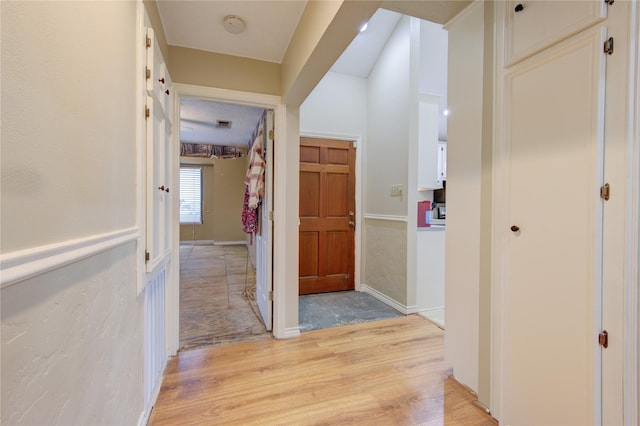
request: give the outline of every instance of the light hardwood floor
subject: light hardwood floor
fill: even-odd
[[[495,421],[474,403],[474,397],[448,376],[451,372],[443,358],[443,331],[418,315],[307,332],[297,338],[286,340],[261,340],[183,352],[169,362],[159,396],[148,425],[445,425],[497,425]]]

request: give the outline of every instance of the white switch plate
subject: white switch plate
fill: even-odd
[[[403,189],[402,185],[392,185],[391,188],[391,196],[402,196],[403,194]]]

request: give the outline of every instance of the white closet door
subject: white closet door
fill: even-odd
[[[602,49],[606,31],[601,26],[586,31],[513,67],[506,75],[505,85],[506,137],[510,152],[510,227],[506,259],[506,280],[503,289],[504,408],[501,423],[516,425],[583,425],[599,423],[601,396],[600,370],[601,354],[597,337],[601,323],[602,203],[599,196],[603,165],[603,123],[605,56]]]

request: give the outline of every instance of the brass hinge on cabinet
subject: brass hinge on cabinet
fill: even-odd
[[[608,332],[605,330],[600,333],[599,332],[598,341],[599,345],[603,347],[603,348],[607,348],[608,346]]]
[[[268,219],[272,221],[274,220],[273,217],[274,219],[274,215],[273,211],[269,211],[268,215]]]
[[[274,139],[274,132],[275,131],[271,130],[269,132],[269,139],[273,141]]]
[[[610,197],[610,185],[607,183],[605,183],[600,189],[600,196],[603,200],[608,201]]]
[[[147,263],[150,259],[150,254],[146,249],[145,251],[145,263]]]
[[[273,301],[273,291],[269,291],[269,297],[268,295],[269,301]]]
[[[151,38],[147,36],[145,40],[145,42],[146,48],[150,48],[151,46],[151,42],[152,42]]]
[[[145,119],[150,117],[150,111],[149,107],[146,107],[145,105]]]
[[[605,41],[604,44],[604,52],[610,55],[612,55],[614,51],[614,41],[613,37],[611,37]]]
[[[145,76],[147,80],[151,78],[151,70],[148,68],[146,68],[145,71]]]

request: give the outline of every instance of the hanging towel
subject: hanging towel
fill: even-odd
[[[248,206],[253,209],[257,208],[264,193],[264,180],[265,162],[262,153],[262,149],[257,139],[256,140],[251,148],[249,164],[245,180],[245,184],[247,185],[249,192]]]

